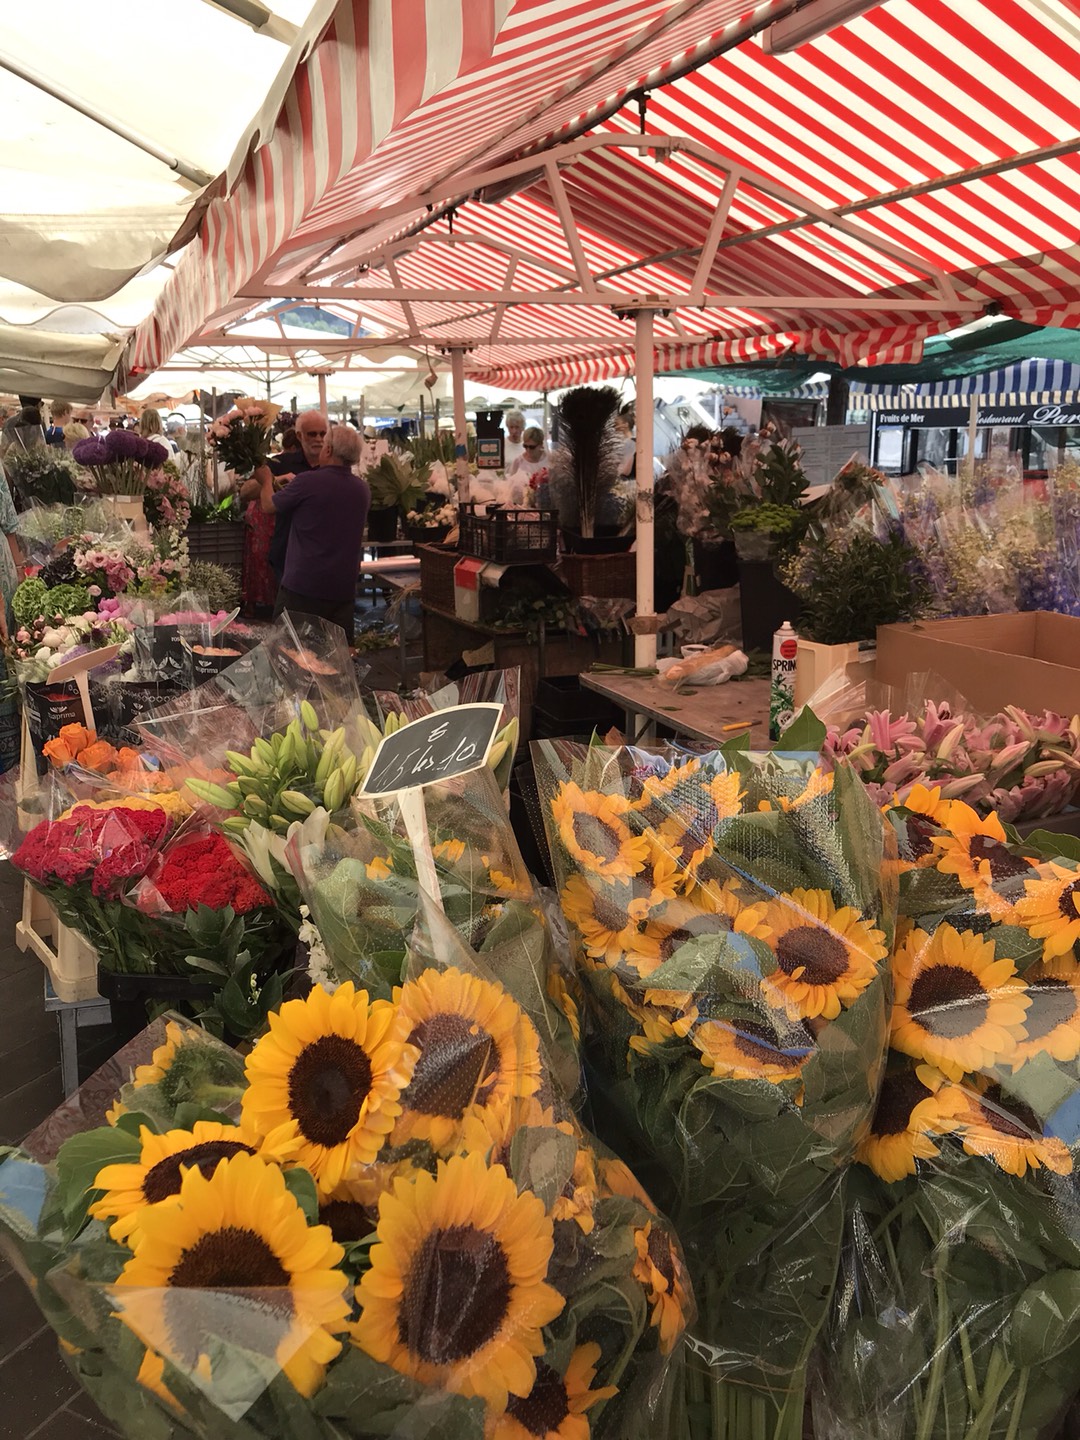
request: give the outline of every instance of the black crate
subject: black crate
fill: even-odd
[[[538,739],[574,736],[588,736],[595,730],[602,733],[613,727],[622,728],[623,712],[602,696],[581,686],[577,676],[557,676],[541,679],[538,684],[533,713],[533,736]]]
[[[458,506],[459,549],[466,553],[498,563],[552,563],[557,558],[558,528],[558,511],[535,508],[487,508],[487,514],[477,514],[477,503],[471,502]]]

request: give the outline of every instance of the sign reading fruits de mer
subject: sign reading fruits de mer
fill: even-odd
[[[359,793],[363,795],[388,795],[406,789],[422,787],[476,770],[484,765],[500,725],[502,706],[496,703],[476,703],[444,709],[412,722],[382,739]]]

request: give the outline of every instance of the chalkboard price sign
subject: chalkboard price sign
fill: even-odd
[[[495,703],[477,703],[445,709],[408,724],[382,740],[359,793],[369,795],[388,795],[403,790],[421,787],[482,768],[500,724],[502,706]]]

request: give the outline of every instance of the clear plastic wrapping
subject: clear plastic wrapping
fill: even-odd
[[[1080,935],[1080,845],[1071,837],[1040,833],[1017,845],[995,816],[981,819],[968,806],[924,789],[888,813],[900,850],[900,920],[892,965],[894,990],[888,1058],[878,1107],[852,1172],[840,1283],[819,1353],[821,1381],[815,1390],[815,1431],[820,1440],[1049,1440],[1080,1387],[1080,1212],[1073,1165],[1080,1146],[1080,977],[1074,947]]]
[[[244,1061],[179,1020],[156,1024],[118,1059],[135,1071],[121,1089],[115,1063],[35,1136],[0,1162],[0,1239],[29,1279],[74,1371],[126,1436],[190,1434],[215,1440],[305,1436],[315,1440],[368,1440],[372,1436],[465,1440],[549,1433],[587,1433],[605,1440],[642,1440],[679,1431],[678,1342],[693,1302],[672,1230],[629,1172],[582,1129],[549,1067],[544,1040],[506,985],[442,918],[435,902],[399,987],[383,999],[347,983],[284,1004]]]
[[[558,885],[586,998],[586,1061],[591,1099],[602,1130],[675,1219],[699,1299],[688,1386],[693,1435],[794,1437],[801,1434],[806,1362],[826,1309],[842,1232],[842,1176],[873,1107],[884,1045],[895,890],[881,817],[850,770],[827,774],[812,757],[716,752],[695,757],[541,741],[532,747]]]

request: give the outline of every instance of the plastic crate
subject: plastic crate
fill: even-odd
[[[15,926],[16,945],[22,951],[31,950],[42,961],[49,973],[54,990],[59,1000],[70,1003],[98,997],[97,973],[98,952],[83,936],[60,921],[52,904],[26,880],[24,886],[22,918]]]
[[[623,713],[613,704],[600,695],[581,686],[577,675],[545,677],[538,682],[533,711],[533,736],[539,740],[581,735],[586,737],[595,730],[602,733],[612,727],[622,727]]]
[[[528,563],[545,564],[554,562],[557,556],[559,524],[557,511],[534,508],[488,508],[486,515],[477,513],[477,504],[472,502],[459,506],[459,549],[471,555],[498,563]]]
[[[575,597],[589,596],[608,599],[623,598],[636,599],[636,556],[632,551],[608,555],[564,554],[560,557],[557,573]]]

